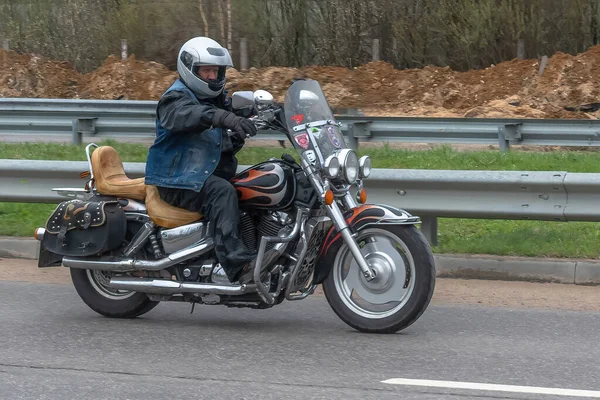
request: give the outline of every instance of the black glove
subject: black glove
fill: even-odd
[[[245,118],[236,116],[234,113],[221,109],[217,109],[214,113],[212,121],[212,126],[232,130],[242,143],[244,142],[247,136],[254,136],[257,132],[256,128],[252,122]]]

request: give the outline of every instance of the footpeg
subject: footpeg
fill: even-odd
[[[211,275],[211,281],[216,284],[231,284],[231,283],[226,273],[220,263],[217,263],[212,270]]]
[[[199,275],[202,276],[210,276],[212,272],[215,262],[213,259],[210,259],[206,261],[201,265]]]
[[[283,266],[278,264],[271,270],[270,275],[270,279],[269,292],[273,294],[274,297],[277,297],[281,292],[283,287],[283,283],[287,274],[282,273]]]

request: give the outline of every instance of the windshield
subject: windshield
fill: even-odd
[[[335,122],[334,117],[318,82],[314,80],[299,80],[291,85],[285,96],[284,112],[289,132],[293,139],[293,144],[300,154],[305,153],[311,161],[316,162],[320,166],[328,156],[338,150],[347,147],[340,129]]]

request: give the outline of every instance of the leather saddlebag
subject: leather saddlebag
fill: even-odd
[[[46,229],[41,245],[45,247],[50,252],[64,256],[87,256],[96,255],[119,248],[124,241],[126,234],[127,220],[124,212],[116,200],[102,201],[91,201],[71,200],[60,203],[47,221],[45,229]]]

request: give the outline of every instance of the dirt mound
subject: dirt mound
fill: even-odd
[[[68,62],[55,61],[34,55],[22,55],[12,51],[6,52],[0,48],[0,97],[60,98],[77,98],[79,85],[82,77]]]
[[[446,67],[427,66],[422,69],[396,70],[390,64],[383,62],[370,63],[354,69],[331,67],[277,68],[253,69],[245,73],[235,72],[229,84],[231,90],[254,90],[260,88],[272,91],[278,100],[283,97],[286,89],[294,78],[311,78],[319,81],[332,107],[358,108],[366,115],[395,115],[444,117],[529,118],[595,118],[592,113],[570,112],[563,107],[576,107],[582,104],[600,102],[600,66],[600,46],[596,46],[574,57],[560,52],[550,58],[542,76],[538,76],[539,60],[512,60],[480,70],[458,72]]]
[[[539,60],[511,60],[484,69],[458,72],[446,67],[428,66],[424,68],[400,70],[385,62],[370,63],[353,69],[324,66],[311,66],[300,68],[268,67],[243,72],[233,69],[228,71],[228,91],[265,89],[270,91],[281,102],[286,90],[295,78],[318,79],[332,107],[357,108],[367,115],[387,115],[468,117],[561,118],[596,118],[600,113],[594,110],[600,107],[586,107],[587,113],[568,111],[564,107],[579,109],[582,104],[600,103],[600,46],[596,46],[583,53],[573,56],[558,52],[550,58],[542,76],[538,76]],[[69,63],[53,61],[33,55],[24,55],[0,50],[0,97],[26,97],[157,100],[176,78],[178,74],[157,63],[141,61],[132,56],[123,61],[113,56],[107,58],[101,67],[86,75],[79,74]]]
[[[100,68],[86,75],[80,90],[81,98],[96,99],[152,100],[158,99],[177,77],[177,73],[170,70],[163,65],[155,62],[145,62],[137,60],[133,54],[127,60],[122,61],[113,56],[108,57]]]
[[[294,68],[278,67],[268,67],[259,69],[253,68],[246,72],[242,72],[232,69],[227,72],[227,88],[231,93],[235,91],[252,90],[262,89],[270,91],[274,96],[276,101],[282,101],[286,91],[290,84],[294,79],[302,77],[301,72]]]

